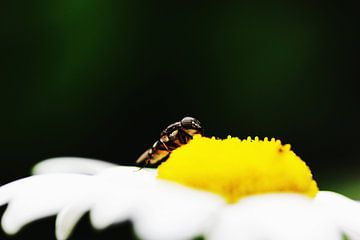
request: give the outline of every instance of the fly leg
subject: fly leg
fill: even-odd
[[[166,142],[163,142],[161,139],[160,141],[161,143],[165,149],[169,152],[172,150],[169,150],[168,146],[164,143]]]
[[[136,160],[136,164],[139,165],[139,169],[136,171],[139,171],[144,168],[148,166],[152,157],[153,149],[151,148],[147,150]]]
[[[179,129],[178,132],[178,136],[180,143],[185,144],[190,140],[193,139],[193,136],[188,133],[184,130],[183,129]]]

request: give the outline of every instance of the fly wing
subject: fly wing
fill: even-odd
[[[147,162],[145,161],[149,158],[149,154],[148,153],[150,149],[148,149],[136,160],[136,164],[141,164],[139,163]]]

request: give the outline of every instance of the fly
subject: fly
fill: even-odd
[[[184,117],[181,121],[173,123],[166,128],[161,132],[160,137],[153,145],[153,146],[144,152],[136,161],[137,164],[152,165],[157,165],[164,161],[168,158],[172,151],[183,145],[188,143],[188,141],[192,139],[194,135],[198,134],[203,135],[203,130],[200,121],[192,117]]]

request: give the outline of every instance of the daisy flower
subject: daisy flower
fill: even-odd
[[[90,220],[93,227],[99,230],[126,220],[131,220],[136,234],[141,239],[155,240],[170,239],[178,240],[195,238],[200,236],[212,240],[230,240],[234,239],[253,240],[259,239],[276,240],[342,240],[344,235],[353,240],[360,239],[360,204],[339,194],[332,192],[319,191],[308,166],[291,150],[290,145],[284,145],[278,140],[241,139],[230,137],[225,140],[195,136],[189,143],[173,151],[168,160],[155,169],[119,166],[99,161],[73,158],[52,159],[40,163],[33,168],[36,175],[6,184],[0,188],[0,205],[8,204],[1,221],[2,227],[7,234],[15,234],[27,223],[47,216],[56,215],[56,237],[60,240],[67,239],[78,221],[85,213],[90,212]]]

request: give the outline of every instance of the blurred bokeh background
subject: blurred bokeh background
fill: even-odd
[[[225,137],[229,134],[243,138],[248,136],[275,137],[291,144],[295,152],[305,160],[311,168],[321,188],[335,190],[354,198],[360,198],[360,184],[359,123],[360,119],[359,92],[356,84],[359,79],[358,24],[358,12],[356,6],[340,1],[324,2],[302,1],[254,3],[235,1],[194,1],[102,0],[8,1],[0,2],[0,60],[0,185],[27,175],[32,166],[40,160],[58,156],[77,156],[101,159],[120,164],[133,165],[135,158],[154,142],[163,128],[187,115],[198,118],[202,123],[208,136]],[[94,233],[88,225],[85,217],[72,239],[109,239],[118,233],[132,235],[127,225],[117,226],[101,233]],[[42,234],[36,239],[53,239],[53,218],[34,223],[12,239],[29,239],[36,233]],[[2,232],[1,239],[8,239]]]

